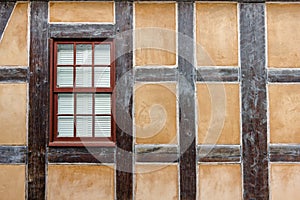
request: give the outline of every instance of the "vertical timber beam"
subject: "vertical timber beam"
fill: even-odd
[[[132,111],[133,77],[132,71],[133,61],[133,2],[129,1],[115,1],[116,25],[116,73],[116,113],[116,122],[117,126],[116,139],[116,191],[116,199],[121,200],[128,200],[133,198],[133,157],[132,150],[133,152],[132,121]]]
[[[31,2],[30,37],[30,69],[29,92],[29,119],[28,142],[28,199],[35,200],[40,200],[45,199],[45,163],[46,140],[48,133],[49,118],[48,113],[49,113],[48,102],[49,81],[48,57],[48,26],[47,22],[48,12],[48,2],[33,1]]]
[[[8,2],[2,1],[4,2],[0,2],[0,17],[1,15],[0,22],[0,39],[1,39],[10,17],[13,11],[15,4],[15,2]]]
[[[266,90],[267,78],[266,65],[265,26],[265,4],[261,3],[242,3],[240,6],[240,40],[241,70],[242,114],[242,127],[243,169],[243,181],[244,193],[243,195],[245,200],[252,200],[269,199],[268,172],[268,155],[267,132],[267,94]]]
[[[195,79],[194,56],[194,19],[194,2],[186,2],[178,1],[178,58],[179,80],[178,86],[179,88],[179,111],[180,153],[180,199],[185,200],[196,199],[196,162],[195,125]]]

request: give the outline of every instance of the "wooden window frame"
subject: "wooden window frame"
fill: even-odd
[[[115,84],[115,44],[113,39],[84,40],[82,39],[62,39],[64,40],[56,39],[50,39],[50,105],[50,109],[49,146],[73,147],[88,146],[115,146],[116,136],[116,125],[114,117],[115,111],[115,96],[113,92]],[[76,67],[80,66],[83,67],[88,65],[76,65],[76,44],[92,44],[92,53],[94,56],[94,49],[95,45],[100,44],[109,44],[111,48],[110,49],[110,65],[95,65],[94,62],[94,57],[92,60],[92,64],[87,66],[92,68],[92,87],[76,87]],[[74,94],[74,114],[70,114],[74,117],[74,137],[57,137],[57,133],[58,112],[58,94],[62,93],[67,93]],[[74,54],[72,67],[73,67],[73,87],[68,88],[64,87],[61,88],[57,87],[57,67],[60,67],[57,63],[57,44],[73,44],[74,46],[73,50]],[[111,116],[111,137],[94,137],[95,131],[95,116]],[[92,137],[76,137],[76,116],[92,116]],[[93,103],[92,114],[76,114],[76,94],[88,94],[92,94],[93,98]],[[108,66],[110,67],[110,87],[101,88],[94,86],[94,71],[95,67],[106,67]],[[111,114],[95,114],[95,94],[111,94]]]

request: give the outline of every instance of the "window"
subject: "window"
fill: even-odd
[[[50,146],[105,146],[114,145],[115,137],[115,125],[113,115],[113,109],[114,102],[113,93],[115,72],[114,65],[114,45],[113,41],[51,41],[50,76],[50,84],[51,112],[50,116],[51,120],[50,125]]]

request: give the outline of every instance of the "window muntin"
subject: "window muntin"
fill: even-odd
[[[62,146],[66,145],[70,146],[95,145],[106,145],[113,144],[115,137],[115,127],[113,115],[113,93],[115,72],[113,59],[114,46],[113,41],[53,41],[53,45],[51,73],[51,115],[52,121],[51,126],[50,145],[57,146]]]

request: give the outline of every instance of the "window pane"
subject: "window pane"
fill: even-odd
[[[76,67],[76,86],[79,87],[91,87],[92,85],[92,68],[90,67]]]
[[[73,67],[57,67],[57,86],[60,87],[73,87]]]
[[[73,137],[74,129],[74,118],[71,116],[59,116],[58,119],[58,137]]]
[[[60,93],[62,94],[58,94],[58,114],[73,114],[74,112],[74,99],[73,94],[64,94]]]
[[[57,55],[57,64],[62,65],[73,65],[73,61],[74,57],[73,44],[58,44],[57,47],[58,54]]]
[[[90,116],[78,116],[76,119],[76,131],[77,137],[92,137],[92,117]]]
[[[77,103],[76,108],[77,108],[76,113],[79,114],[92,114],[92,107],[93,105],[92,94],[77,94],[76,105]]]
[[[109,116],[96,116],[95,119],[95,137],[110,137],[111,135],[111,117]]]
[[[84,44],[78,44],[80,45],[76,45],[76,65],[84,64],[89,65],[93,64],[92,63],[92,45],[88,44],[90,45]]]
[[[94,83],[95,87],[108,87],[109,89],[110,85],[110,67],[96,67],[95,66],[94,71],[95,69],[94,74],[95,72],[94,77],[94,81],[95,81]]]
[[[102,45],[95,45],[95,65],[110,65],[110,45],[104,45],[100,44]]]
[[[95,114],[111,114],[111,98],[110,94],[95,94]]]

